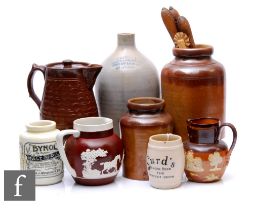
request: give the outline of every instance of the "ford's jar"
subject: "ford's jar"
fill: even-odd
[[[20,135],[20,164],[21,170],[35,170],[35,185],[48,185],[57,183],[61,181],[64,173],[62,160],[61,160],[59,152],[56,145],[56,136],[59,132],[54,121],[46,120],[42,120],[34,122],[28,123],[26,126],[26,131]]]

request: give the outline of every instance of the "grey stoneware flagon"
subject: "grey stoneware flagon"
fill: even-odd
[[[113,119],[115,132],[120,136],[119,127],[119,119],[127,110],[127,103],[128,99],[136,97],[159,97],[159,82],[157,69],[155,67],[143,54],[139,52],[135,46],[135,35],[128,33],[118,34],[118,45],[115,51],[104,62],[102,71],[98,78],[95,88],[99,111],[101,116],[108,117]]]

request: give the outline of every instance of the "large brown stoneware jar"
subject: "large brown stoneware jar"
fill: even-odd
[[[140,180],[148,180],[148,176],[146,164],[146,159],[147,149],[149,137],[156,134],[167,133],[171,133],[173,129],[172,118],[170,114],[163,112],[164,100],[162,99],[150,97],[141,97],[139,98],[133,98],[128,100],[128,106],[129,112],[122,116],[120,123],[121,131],[125,154],[123,164],[123,176],[131,179]]]
[[[186,120],[190,118],[209,117],[214,117],[219,118],[223,123],[225,119],[225,71],[223,65],[211,58],[213,51],[213,47],[208,45],[196,45],[196,48],[190,48],[186,49],[178,48],[173,48],[173,53],[175,57],[171,62],[164,66],[161,75],[162,96],[166,102],[165,111],[171,114],[173,118],[175,127],[174,128],[174,133],[180,135],[184,141],[188,139],[186,125]]]

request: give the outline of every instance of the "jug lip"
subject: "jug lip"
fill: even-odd
[[[73,123],[73,128],[81,132],[95,132],[106,131],[112,129],[113,129],[113,120],[109,118],[103,117],[85,117],[87,118],[82,118],[76,119]]]
[[[196,44],[196,47],[194,48],[173,48],[173,55],[177,57],[200,57],[211,56],[213,53],[213,47],[211,45],[201,44]]]
[[[200,117],[202,118],[197,118],[187,119],[187,125],[189,126],[200,127],[207,128],[205,127],[215,126],[219,126],[220,122],[221,121],[217,118],[213,117]],[[204,123],[205,122],[207,123]]]
[[[74,61],[67,59],[60,62],[56,62],[47,64],[46,67],[52,69],[75,69],[92,68],[102,68],[102,65],[97,64],[93,64],[86,62]]]

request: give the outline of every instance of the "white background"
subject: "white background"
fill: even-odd
[[[253,84],[252,79],[253,33],[252,29],[253,9],[251,1],[242,0],[238,1],[202,0],[189,1],[179,0],[151,0],[147,1],[133,0],[36,0],[0,0],[0,89],[1,93],[0,122],[1,135],[0,142],[1,167],[0,178],[1,189],[0,194],[0,209],[59,209],[65,207],[74,209],[74,205],[81,209],[138,209],[160,209],[185,208],[189,209],[240,208],[252,209],[252,148],[253,144],[252,133]],[[32,99],[28,97],[26,86],[26,79],[33,63],[42,64],[69,59],[94,63],[102,63],[112,52],[116,47],[116,38],[118,32],[131,32],[136,34],[136,47],[151,60],[160,72],[164,65],[173,59],[172,50],[173,45],[160,16],[161,7],[173,6],[189,20],[196,43],[212,44],[215,50],[213,56],[225,66],[227,74],[227,121],[232,123],[238,128],[238,140],[229,165],[222,181],[210,184],[183,183],[181,187],[173,190],[159,190],[151,188],[147,182],[133,181],[126,179],[119,175],[114,183],[106,186],[94,187],[76,186],[66,170],[62,183],[55,185],[36,188],[36,202],[3,202],[3,188],[4,182],[3,171],[19,169],[19,162],[18,135],[23,132],[25,123],[31,121],[39,119],[39,111]],[[40,96],[43,88],[43,80],[41,75],[37,74],[35,87]]]

